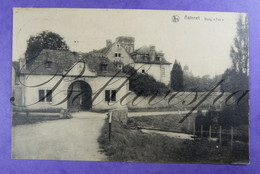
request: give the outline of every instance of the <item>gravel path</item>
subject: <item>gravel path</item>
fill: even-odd
[[[66,160],[101,161],[106,161],[106,157],[105,154],[101,153],[99,147],[97,140],[101,133],[101,129],[105,122],[106,114],[95,113],[91,112],[80,112],[76,113],[73,113],[73,118],[69,119],[50,121],[35,124],[25,125],[16,126],[12,128],[12,159],[37,159],[60,160]]]

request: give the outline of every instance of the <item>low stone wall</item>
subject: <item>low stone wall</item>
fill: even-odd
[[[189,110],[196,106],[208,93],[209,92],[182,92],[176,93],[178,92],[174,92],[165,96],[155,96],[157,97],[150,96],[146,97],[140,96],[137,97],[134,93],[130,95],[129,94],[128,103],[128,109],[131,111],[172,111],[185,110],[185,109]],[[234,103],[234,98],[227,99],[230,94],[231,93],[225,93],[221,96],[221,92],[213,92],[210,96],[206,97],[206,99],[200,104],[198,108],[203,109],[208,109],[212,106],[213,106],[217,109],[221,109],[225,104],[226,100],[228,100],[228,104],[233,103]]]
[[[113,114],[112,115],[112,119],[122,123],[125,124],[127,124],[128,114],[128,109],[126,108],[122,108],[124,109],[114,109],[109,111],[109,113]]]

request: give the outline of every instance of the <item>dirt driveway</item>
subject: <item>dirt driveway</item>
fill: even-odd
[[[80,112],[76,113],[73,113],[73,118],[69,119],[50,121],[34,124],[16,126],[12,128],[12,159],[38,159],[61,160],[73,160],[96,161],[106,161],[106,156],[100,152],[99,145],[97,140],[101,133],[101,129],[105,122],[106,114],[97,113],[89,112]]]

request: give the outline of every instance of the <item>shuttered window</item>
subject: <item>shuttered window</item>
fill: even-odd
[[[44,101],[48,102],[52,102],[52,90],[39,90],[39,102],[46,102]]]
[[[39,102],[44,102],[45,98],[44,99],[45,95],[45,91],[43,90],[39,90]]]
[[[109,101],[107,102],[112,101],[116,101],[116,95],[117,91],[115,90],[105,90],[105,101]]]
[[[52,102],[52,90],[46,90],[47,94],[46,93],[47,97],[46,99],[47,101],[48,102]]]
[[[111,101],[116,101],[116,90],[112,90],[111,93]]]
[[[105,101],[110,101],[110,90],[105,90]]]

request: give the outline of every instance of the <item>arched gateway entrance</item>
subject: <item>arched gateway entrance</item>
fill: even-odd
[[[92,90],[89,84],[84,81],[75,81],[69,86],[68,91],[68,107],[69,111],[74,112],[84,110],[90,110],[92,106]]]

